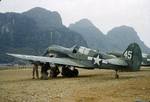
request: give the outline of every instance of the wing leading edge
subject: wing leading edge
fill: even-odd
[[[76,62],[74,62],[76,61],[70,58],[53,58],[41,56],[28,55],[14,54],[8,53],[6,54],[17,58],[19,58],[24,60],[33,61],[45,62],[43,63],[48,62],[57,64],[68,65],[79,67],[87,67]]]

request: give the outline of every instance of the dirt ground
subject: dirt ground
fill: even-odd
[[[137,101],[144,102],[149,102],[150,100],[150,68],[142,68],[141,71],[137,72],[119,72],[120,78],[121,79],[115,79],[114,76],[115,72],[110,70],[97,70],[99,69],[91,70],[79,69],[80,73],[79,77],[75,78],[62,78],[60,75],[58,78],[46,80],[34,79],[32,79],[32,70],[30,69],[16,69],[0,70],[0,102],[133,102]]]

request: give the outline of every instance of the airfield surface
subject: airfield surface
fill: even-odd
[[[142,101],[140,102],[146,102],[150,101],[150,68],[142,68],[141,71],[137,72],[119,72],[120,78],[121,79],[115,79],[114,76],[115,72],[110,70],[87,70],[79,69],[80,73],[79,77],[75,78],[62,78],[60,75],[58,78],[45,80],[36,79],[32,79],[32,70],[30,69],[14,69],[0,70],[0,102],[134,102],[140,100]]]

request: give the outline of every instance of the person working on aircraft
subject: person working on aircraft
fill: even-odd
[[[49,68],[50,70],[50,66],[48,62],[44,63],[41,63],[41,79],[47,80],[48,78],[48,72],[47,72]]]
[[[52,63],[50,65],[50,73],[49,77],[52,78],[58,77],[57,76],[60,72],[58,66]]]
[[[35,78],[35,72],[36,74],[36,78],[39,79],[39,78],[38,65],[39,64],[33,63],[33,68],[32,75],[34,80]]]

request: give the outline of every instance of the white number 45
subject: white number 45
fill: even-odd
[[[132,57],[132,51],[126,51],[124,54],[125,58],[128,58],[130,61]]]

